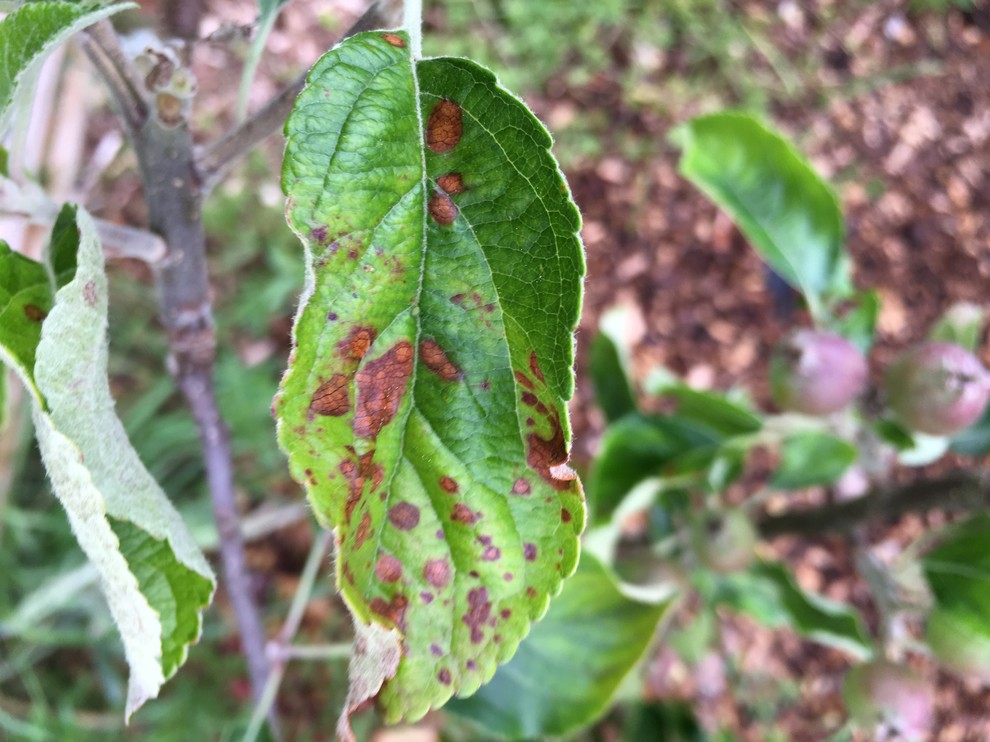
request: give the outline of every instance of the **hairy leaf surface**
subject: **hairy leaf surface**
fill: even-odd
[[[119,3],[102,7],[92,4],[63,1],[37,1],[25,3],[14,10],[0,22],[0,59],[4,60],[0,68],[0,134],[5,130],[9,122],[11,106],[19,87],[54,48],[76,32],[104,18],[129,7],[135,7],[133,3]]]
[[[418,718],[453,695],[473,693],[510,656],[578,562],[578,538],[584,523],[583,491],[567,467],[570,434],[566,403],[573,393],[573,333],[579,313],[584,265],[578,214],[550,150],[551,137],[522,103],[499,87],[492,73],[465,59],[441,58],[412,62],[404,33],[371,32],[344,41],[316,64],[288,122],[283,178],[289,223],[305,243],[308,260],[307,284],[294,330],[295,348],[276,403],[280,440],[322,523],[336,530],[338,584],[357,622],[396,630],[403,646],[401,663],[380,694],[387,719]]]
[[[131,672],[126,711],[128,716],[150,698],[155,697],[164,681],[184,662],[189,645],[199,639],[202,612],[211,600],[215,584],[213,574],[176,511],[140,461],[115,413],[107,379],[107,286],[101,249],[90,217],[81,209],[65,208],[56,224],[45,265],[29,260],[0,245],[0,288],[6,300],[0,319],[0,343],[4,354],[31,392],[36,433],[46,469],[82,549],[97,568],[112,615],[120,633]]]

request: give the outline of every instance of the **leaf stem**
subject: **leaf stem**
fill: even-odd
[[[409,36],[410,42],[410,54],[413,62],[422,58],[422,0],[403,0],[403,28]]]

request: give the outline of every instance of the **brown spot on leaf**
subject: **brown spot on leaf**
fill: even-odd
[[[534,383],[523,373],[517,370],[514,373],[516,380],[523,386],[530,390],[536,389]]]
[[[552,428],[550,439],[545,439],[534,433],[527,435],[527,464],[543,479],[556,490],[561,491],[569,489],[574,478],[573,472],[565,467],[559,467],[567,461],[567,450],[562,427],[558,413],[554,412],[548,419]]]
[[[434,600],[434,596],[432,593],[425,591],[421,591],[420,596],[421,600],[424,605],[429,605]]]
[[[536,352],[535,350],[531,352],[529,362],[530,369],[534,376],[536,378],[541,382],[545,383],[545,379],[538,363]]]
[[[468,612],[462,617],[462,621],[471,629],[471,642],[476,644],[481,642],[484,638],[482,629],[491,612],[492,605],[488,598],[487,588],[481,587],[468,591]]]
[[[383,40],[392,45],[399,48],[406,48],[406,41],[399,35],[391,33],[385,33],[380,36]]]
[[[420,512],[418,507],[407,502],[400,502],[390,508],[388,515],[390,521],[398,530],[410,530],[418,525],[420,518]]]
[[[355,326],[345,338],[339,342],[337,346],[338,352],[344,358],[356,361],[360,361],[368,351],[373,343],[377,335],[376,331],[373,327],[359,326]]]
[[[568,523],[572,521],[572,516],[569,510],[565,508],[561,508],[561,521],[564,523]]]
[[[439,484],[444,491],[450,494],[456,494],[459,490],[458,483],[451,477],[444,475],[439,478]]]
[[[403,569],[401,562],[393,556],[389,555],[382,555],[378,560],[375,566],[375,574],[382,582],[391,583],[398,581],[402,577]]]
[[[482,555],[482,561],[496,561],[500,558],[501,554],[500,549],[494,546],[487,546]]]
[[[448,194],[455,195],[463,192],[465,189],[464,181],[460,173],[448,173],[437,178],[437,185]]]
[[[322,245],[326,244],[328,233],[327,226],[321,225],[310,230],[310,239]]]
[[[372,599],[369,604],[372,611],[382,617],[404,630],[404,616],[408,603],[408,599],[403,595],[395,595],[389,603],[379,597]]]
[[[333,374],[332,378],[320,385],[314,393],[311,400],[310,409],[317,414],[331,416],[342,416],[350,410],[349,387],[350,378],[344,374]]]
[[[42,322],[47,316],[47,312],[33,304],[25,304],[23,308],[24,313],[28,320],[35,322]]]
[[[531,487],[530,483],[527,479],[520,477],[515,482],[512,489],[512,494],[523,495],[527,495],[531,493]]]
[[[384,426],[391,422],[397,412],[413,369],[413,348],[408,340],[400,340],[380,357],[369,362],[356,374],[357,399],[354,423],[354,431],[356,435],[364,437],[376,437]]]
[[[351,585],[355,585],[356,582],[355,577],[348,561],[344,561],[342,565],[342,573],[344,577]]]
[[[535,544],[527,541],[524,545],[524,556],[526,560],[531,562],[536,560],[537,554],[537,548]]]
[[[355,534],[354,546],[355,550],[361,548],[371,533],[371,518],[369,513],[365,512],[363,515]]]
[[[537,405],[539,401],[537,397],[533,393],[529,392],[524,392],[521,396],[523,403],[529,406],[533,407]]]
[[[455,381],[461,377],[461,372],[450,360],[446,353],[434,339],[427,339],[420,342],[420,359],[428,369],[444,381]]]
[[[445,226],[451,225],[455,220],[459,212],[456,206],[450,197],[443,193],[435,193],[430,199],[428,206],[428,211],[431,217],[439,224]]]
[[[434,656],[439,657],[443,656],[442,648],[435,644],[431,644],[430,651]]]
[[[452,681],[451,674],[447,668],[443,668],[437,672],[437,677],[439,682],[445,685],[450,685]]]
[[[441,589],[446,587],[449,583],[451,574],[449,565],[446,559],[430,559],[425,564],[423,572],[424,577],[429,584],[436,588]]]
[[[462,503],[456,503],[452,511],[451,520],[468,525],[475,523],[478,518],[478,514],[472,511],[470,507]]]
[[[99,297],[97,287],[95,282],[91,280],[84,285],[83,292],[83,297],[86,304],[91,308],[95,308],[97,305]]]
[[[505,608],[500,611],[500,616],[504,619],[508,619],[511,617],[512,613],[511,609]]]
[[[433,108],[428,118],[426,130],[426,140],[428,148],[438,154],[449,152],[459,143],[463,128],[461,106],[448,99],[441,99]]]

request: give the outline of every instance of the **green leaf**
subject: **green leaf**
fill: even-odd
[[[634,413],[623,418],[606,429],[588,484],[588,503],[596,523],[606,522],[625,497],[637,484],[650,477],[665,474],[666,465],[691,451],[703,448],[709,452],[713,439],[709,436],[698,432],[676,418],[662,417],[647,417]],[[705,467],[710,460],[710,455],[701,465]]]
[[[121,636],[131,673],[126,708],[127,717],[151,697],[184,661],[189,645],[199,639],[202,612],[210,602],[215,584],[213,574],[175,509],[145,469],[130,444],[115,411],[107,380],[107,286],[101,250],[91,218],[84,210],[67,209],[60,216],[47,254],[60,270],[55,296],[46,268],[9,251],[0,252],[0,282],[10,298],[0,324],[0,346],[32,394],[35,431],[46,468],[82,549],[99,571],[102,586]],[[24,310],[27,295],[47,316]],[[70,253],[67,243],[71,238],[77,250]]]
[[[881,307],[880,295],[875,291],[869,290],[859,292],[855,304],[850,308],[840,315],[828,318],[827,324],[828,328],[852,342],[862,353],[867,354],[872,346]]]
[[[771,562],[760,562],[748,571],[720,577],[710,573],[698,573],[699,590],[714,603],[723,604],[748,615],[770,628],[789,627],[800,635],[819,643],[840,649],[859,659],[868,659],[872,653],[872,644],[859,615],[853,607],[827,599],[816,594],[802,591],[785,565]]]
[[[471,698],[450,702],[448,709],[473,721],[489,732],[508,739],[529,739],[563,735],[590,724],[607,709],[616,690],[649,646],[657,625],[672,601],[642,602],[625,595],[601,564],[585,553],[576,574],[569,580],[543,620],[535,626],[512,660],[497,672],[493,680]]]
[[[337,583],[357,623],[398,629],[403,660],[379,696],[387,720],[416,719],[456,694],[471,694],[507,660],[576,565],[585,515],[581,484],[566,466],[570,435],[566,403],[573,393],[573,334],[579,314],[584,258],[577,232],[581,220],[550,151],[550,136],[523,104],[498,86],[492,73],[465,59],[410,60],[407,37],[398,31],[354,35],[316,63],[287,123],[283,180],[289,221],[307,250],[307,282],[294,329],[295,349],[275,404],[280,439],[294,477],[305,485],[316,516],[337,535]],[[341,734],[348,735],[349,702],[341,721]],[[375,686],[352,674],[352,683]]]
[[[677,399],[677,417],[691,420],[710,429],[719,436],[726,438],[754,433],[762,428],[762,419],[751,411],[718,393],[699,391],[685,385],[679,385],[664,389],[663,394]]]
[[[794,433],[784,439],[781,448],[781,461],[770,482],[771,486],[784,491],[834,483],[857,458],[858,454],[856,447],[844,440],[823,432],[810,431]]]
[[[848,296],[851,285],[848,259],[843,250],[844,230],[842,215],[835,194],[788,141],[755,118],[741,113],[721,113],[697,118],[677,128],[671,138],[683,149],[680,172],[730,215],[762,258],[783,278],[804,295],[813,316],[822,317],[830,296]]]
[[[626,415],[636,411],[636,403],[626,370],[626,365],[615,342],[605,332],[599,332],[593,337],[589,350],[588,366],[598,405],[602,410],[608,422],[614,422]]]
[[[986,548],[990,540],[990,515],[980,514],[948,530],[945,539],[922,558],[922,567],[936,603],[941,612],[952,615],[957,621],[979,628],[980,632],[990,640],[990,549]]]
[[[3,61],[0,71],[0,135],[4,132],[9,124],[11,107],[19,87],[26,81],[50,52],[76,32],[101,19],[128,8],[136,7],[134,3],[120,3],[103,7],[83,3],[63,1],[25,2],[0,21],[0,57]]]
[[[629,709],[627,721],[621,738],[622,742],[706,742],[710,739],[697,719],[690,704],[677,701],[653,701],[648,703],[638,703]]]

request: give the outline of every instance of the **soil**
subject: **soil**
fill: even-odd
[[[786,60],[807,61],[798,93],[771,97],[767,114],[836,186],[844,209],[857,286],[877,288],[883,301],[876,348],[871,357],[874,378],[896,351],[923,337],[928,326],[953,302],[967,300],[988,307],[990,272],[990,7],[978,2],[972,10],[913,11],[904,2],[732,2],[741,23],[757,17],[769,23],[768,37]],[[577,88],[553,81],[525,97],[539,116],[552,124],[577,115],[617,122],[639,140],[656,142],[647,156],[631,158],[612,131],[600,132],[600,153],[568,168],[567,178],[583,214],[588,266],[584,313],[579,330],[578,390],[572,408],[575,463],[585,468],[596,452],[603,426],[585,371],[585,352],[603,311],[616,304],[628,305],[637,320],[629,326],[638,380],[656,366],[666,367],[700,388],[746,387],[769,410],[765,365],[771,347],[789,327],[807,321],[801,312],[782,312],[768,286],[766,269],[731,222],[677,174],[677,152],[664,140],[672,126],[704,110],[708,99],[683,96],[660,111],[634,105],[623,96],[622,78],[635,55],[618,36],[612,54],[615,63]],[[660,650],[647,673],[650,694],[691,699],[706,727],[728,726],[747,740],[768,739],[770,729],[791,740],[822,740],[842,726],[841,677],[849,662],[845,655],[733,617],[724,617],[724,642],[750,687],[773,697],[780,684],[792,683],[792,695],[763,715],[744,705],[725,681],[726,669],[717,656],[689,669],[669,651]],[[313,61],[364,7],[362,2],[347,0],[338,16],[326,16],[316,3],[292,3],[282,13],[269,44],[251,102],[253,109]],[[840,538],[779,539],[770,547],[794,566],[801,585],[832,597],[851,600],[874,616],[867,587],[853,576],[851,546]],[[990,694],[914,658],[924,676],[938,680],[938,719],[932,740],[990,740]],[[227,46],[211,45],[197,58],[200,116],[214,133],[229,123],[230,91],[236,89],[240,67]],[[874,544],[904,544],[940,520],[910,516],[871,528]],[[253,6],[226,0],[209,2],[203,30],[217,30],[221,18],[247,24],[253,20]],[[657,85],[673,77],[695,78],[686,54],[668,49],[654,72]],[[130,194],[119,211],[140,224],[140,203]],[[281,144],[273,139],[267,144],[276,162]]]

